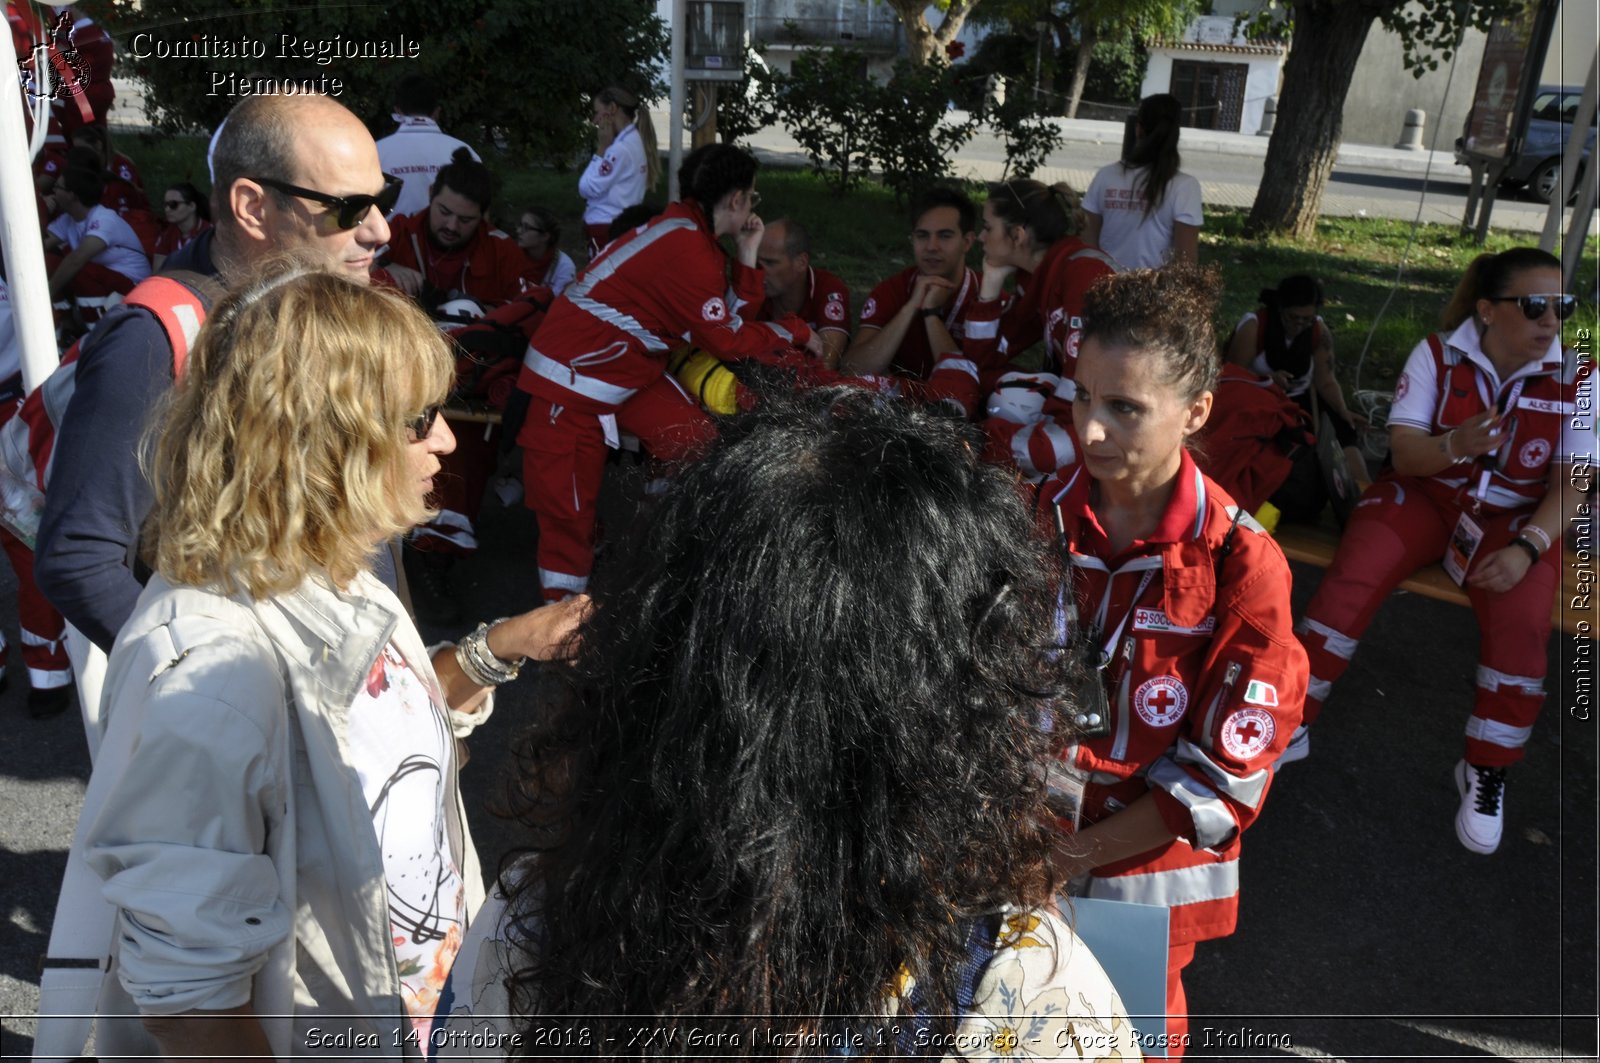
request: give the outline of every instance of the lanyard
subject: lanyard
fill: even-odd
[[[1146,570],[1136,590],[1128,608],[1116,628],[1103,645],[1100,661],[1102,668],[1111,661],[1113,651],[1139,602],[1153,581],[1155,569]],[[1117,573],[1111,573],[1097,613],[1097,620],[1104,631],[1104,623]]]
[[[1492,477],[1501,467],[1500,455],[1514,444],[1516,418],[1514,414],[1509,419],[1504,441],[1501,446],[1480,456],[1477,464],[1480,470],[1476,487],[1470,493],[1476,511],[1479,505],[1487,502]],[[1518,378],[1505,398],[1505,405],[1496,407],[1489,396],[1484,377],[1480,372],[1477,378],[1479,392],[1487,407],[1498,408],[1502,416],[1508,411],[1516,408],[1528,377]]]

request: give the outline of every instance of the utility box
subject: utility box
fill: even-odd
[[[687,10],[685,78],[696,81],[737,82],[744,80],[744,59],[746,48],[745,0],[688,0]]]

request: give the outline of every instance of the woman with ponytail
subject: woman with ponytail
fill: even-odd
[[[1503,837],[1505,769],[1520,760],[1543,702],[1553,604],[1561,582],[1561,535],[1583,506],[1595,452],[1592,360],[1563,348],[1560,324],[1576,310],[1577,298],[1564,292],[1560,260],[1539,248],[1519,247],[1473,261],[1444,314],[1444,331],[1425,337],[1412,351],[1397,382],[1389,420],[1392,467],[1368,488],[1341,537],[1341,545],[1297,629],[1313,669],[1304,723],[1310,726],[1350,661],[1368,624],[1392,589],[1415,570],[1440,560],[1468,595],[1481,630],[1475,697],[1454,779],[1461,801],[1454,823],[1458,840],[1472,853],[1493,854]],[[1302,731],[1285,758],[1305,757],[1310,741]]]
[[[586,202],[583,219],[589,240],[589,254],[592,259],[606,243],[611,222],[624,210],[642,202],[659,181],[660,169],[658,141],[647,109],[633,93],[613,85],[594,96],[592,120],[597,129],[597,149],[580,179],[579,190]]]
[[[1198,233],[1204,221],[1199,180],[1180,171],[1179,139],[1182,114],[1181,104],[1173,95],[1159,94],[1144,98],[1137,113],[1134,146],[1127,158],[1099,169],[1092,180],[1083,205],[1086,216],[1085,239],[1105,249],[1123,268],[1158,268],[1168,263],[1195,265],[1198,255]]]

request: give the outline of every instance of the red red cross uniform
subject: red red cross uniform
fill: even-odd
[[[555,599],[585,591],[592,566],[595,507],[607,448],[617,446],[619,429],[637,436],[655,458],[670,462],[691,456],[715,431],[709,418],[665,370],[671,351],[688,344],[724,359],[759,358],[805,344],[812,333],[798,317],[765,323],[746,320],[742,314],[763,299],[763,272],[734,262],[730,287],[727,258],[701,208],[681,201],[641,228],[609,245],[555,302],[525,356],[517,385],[533,397],[518,441],[524,448],[525,501],[539,516],[538,564],[546,598]]]
[[[919,272],[916,267],[911,267],[886,279],[875,286],[862,307],[860,325],[862,329],[880,329],[887,325],[910,299]],[[935,361],[925,329],[919,322],[906,332],[890,366],[891,373],[917,381],[927,381]],[[954,339],[959,343],[965,334],[967,319],[975,306],[979,283],[978,275],[971,268],[963,267],[963,277],[941,310],[941,317]]]
[[[1059,506],[1072,564],[1079,620],[1100,633],[1095,643],[1109,648],[1110,662],[1102,674],[1111,718],[1109,734],[1076,742],[1065,751],[1063,768],[1083,782],[1082,822],[1094,824],[1152,793],[1163,820],[1177,839],[1154,850],[1092,871],[1086,895],[1165,906],[1170,910],[1169,1035],[1186,1028],[1181,969],[1192,958],[1194,943],[1231,934],[1237,923],[1240,835],[1260,813],[1277,758],[1300,721],[1307,678],[1306,656],[1292,632],[1289,567],[1278,545],[1244,513],[1228,539],[1237,507],[1184,453],[1173,496],[1154,534],[1114,554],[1090,506],[1091,479],[1080,465],[1064,469],[1041,487],[1043,501]]]
[[[813,267],[808,270],[806,297],[795,314],[815,332],[837,331],[848,335],[851,311],[849,290],[844,281],[834,274],[824,269]],[[774,319],[769,301],[765,301],[755,316],[756,320],[766,321]]]
[[[540,286],[532,264],[516,243],[503,233],[481,222],[471,238],[462,246],[448,250],[437,249],[430,243],[428,232],[429,211],[425,209],[415,214],[398,216],[390,221],[391,234],[388,250],[390,263],[418,270],[428,284],[442,292],[458,292],[487,306],[504,303]],[[381,270],[374,274],[378,280],[386,280]]]
[[[1464,508],[1473,512],[1485,535],[1473,558],[1475,563],[1509,544],[1545,494],[1553,468],[1577,460],[1594,461],[1593,366],[1553,343],[1543,360],[1525,366],[1503,381],[1479,346],[1477,323],[1470,319],[1447,338],[1431,336],[1414,349],[1398,382],[1389,422],[1438,434],[1502,402],[1516,419],[1514,435],[1497,451],[1501,468],[1490,476],[1486,497],[1476,499],[1483,467],[1481,462],[1463,463],[1426,478],[1385,474],[1365,492],[1341,538],[1337,553],[1298,629],[1312,665],[1305,723],[1312,724],[1383,600],[1398,583],[1420,567],[1441,560]],[[1466,761],[1489,768],[1519,761],[1543,700],[1552,607],[1560,582],[1560,549],[1549,550],[1512,589],[1502,593],[1466,586],[1481,632],[1474,708],[1466,728]]]

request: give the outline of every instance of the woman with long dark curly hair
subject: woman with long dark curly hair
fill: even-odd
[[[1055,1057],[1068,1036],[1134,1057],[1127,1017],[1101,969],[1050,905],[1055,886],[1042,766],[1054,743],[1041,718],[1069,667],[1051,654],[1054,565],[1006,474],[982,461],[973,431],[858,389],[835,387],[773,402],[728,423],[715,445],[667,492],[632,554],[607,567],[583,638],[572,699],[525,739],[516,787],[532,854],[502,873],[502,908],[481,918],[458,963],[436,1041],[455,1050],[504,1051],[518,1034],[522,1053],[634,1057],[661,1055],[808,1056],[845,1048],[857,1055],[1027,1053]],[[645,1043],[635,1032],[675,1029],[678,1041]]]

